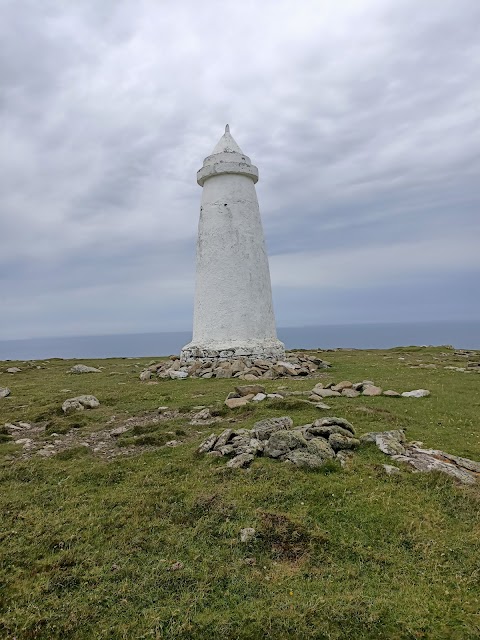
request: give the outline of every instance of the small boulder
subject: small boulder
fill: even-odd
[[[252,541],[255,537],[256,533],[255,529],[251,527],[245,527],[247,528],[242,528],[240,531],[240,542],[244,543],[248,543]]]
[[[289,451],[301,448],[307,448],[307,440],[299,432],[293,431],[285,431],[283,430],[273,433],[265,445],[264,452],[267,457],[278,458],[286,455]]]
[[[387,390],[383,392],[383,395],[389,397],[401,397],[401,394],[393,390]]]
[[[327,439],[334,433],[344,435],[342,436],[350,437],[352,436],[352,432],[344,428],[337,425],[330,425],[328,426],[312,426],[308,429],[308,433],[315,437],[321,437]]]
[[[251,395],[248,395],[243,397],[237,398],[228,398],[225,400],[225,404],[228,408],[232,409],[240,407],[245,405],[249,403],[249,401],[255,396]]]
[[[358,397],[360,394],[360,392],[352,388],[345,388],[341,391],[341,395],[345,397],[352,398]]]
[[[209,437],[204,440],[198,448],[197,451],[199,454],[203,454],[208,452],[212,450],[217,441],[217,436],[215,433],[211,433]]]
[[[331,397],[340,397],[341,393],[340,392],[329,389],[320,389],[316,388],[315,391],[315,395],[319,396],[320,398]]]
[[[145,370],[141,372],[139,376],[140,381],[145,381],[149,380],[152,376],[152,372],[149,370]]]
[[[360,445],[360,441],[356,438],[348,437],[339,433],[334,433],[329,436],[328,442],[334,451],[347,450],[355,449]]]
[[[231,429],[225,429],[219,436],[214,446],[214,450],[219,450],[226,445],[229,441],[233,434],[233,430]]]
[[[259,402],[265,400],[267,396],[265,393],[257,393],[252,399],[253,402]]]
[[[100,406],[100,402],[95,396],[91,395],[82,395],[77,397],[76,397],[65,400],[62,405],[62,409],[65,414],[72,413],[76,411],[81,411],[85,409],[92,409]]]
[[[226,465],[228,468],[232,468],[236,469],[239,468],[243,468],[249,465],[253,460],[255,456],[252,454],[247,453],[243,453],[236,456],[229,461]]]
[[[365,386],[365,384],[363,390],[362,394],[365,396],[378,396],[382,395],[382,388],[379,387],[374,385],[369,385]]]
[[[256,422],[253,427],[252,431],[252,435],[259,440],[268,440],[272,434],[278,431],[288,429],[293,426],[293,422],[291,418],[287,416],[282,416],[284,417],[269,418]]]
[[[323,438],[319,437],[315,437],[307,442],[307,451],[311,454],[322,457],[324,459],[331,459],[335,457],[335,452],[329,442]]]
[[[254,396],[258,394],[265,394],[265,387],[258,385],[244,385],[242,386],[236,386],[235,391],[242,397],[250,395]]]
[[[352,435],[355,435],[355,429],[353,425],[349,422],[346,419],[334,416],[330,416],[315,420],[313,424],[314,427],[333,426],[335,425],[343,428],[351,432]]]
[[[7,373],[14,374],[22,371],[21,370],[21,369],[17,367],[11,367],[6,370]]]
[[[77,364],[73,366],[70,368],[69,373],[77,374],[88,373],[101,373],[101,370],[97,368],[88,366],[83,364]]]
[[[342,391],[345,389],[352,388],[353,384],[352,382],[348,381],[343,381],[331,387],[332,390],[337,391]]]
[[[0,398],[3,398],[9,396],[11,392],[9,388],[5,387],[0,387]]]
[[[178,370],[178,371],[170,369],[171,370],[168,370],[169,377],[172,379],[185,379],[188,377],[188,373],[186,371],[182,371]]]
[[[430,395],[430,391],[425,389],[416,389],[418,390],[414,390],[407,392],[405,392],[401,393],[402,397],[412,397],[417,398],[426,397]]]

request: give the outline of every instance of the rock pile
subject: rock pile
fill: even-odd
[[[282,417],[265,419],[255,423],[252,429],[227,429],[219,435],[213,433],[198,447],[198,453],[216,456],[226,456],[231,458],[226,466],[232,468],[240,468],[248,466],[256,456],[260,455],[292,463],[298,467],[313,469],[319,468],[328,460],[338,459],[342,463],[345,459],[345,452],[357,448],[361,442],[355,438],[355,429],[346,419],[334,417],[322,418],[310,424],[294,427],[291,417]]]
[[[384,453],[390,456],[394,461],[405,463],[412,467],[418,472],[425,472],[438,471],[446,474],[458,480],[464,484],[473,484],[480,479],[480,463],[469,459],[449,454],[440,450],[422,448],[422,443],[416,442],[407,443],[404,430],[393,430],[392,431],[367,433],[360,438],[361,443],[374,443]],[[391,468],[387,473],[392,474]]]
[[[182,364],[179,357],[173,355],[166,361],[153,364],[139,374],[140,380],[146,381],[156,376],[162,379],[180,379],[190,377],[213,378],[238,378],[246,380],[273,379],[284,377],[313,376],[319,369],[326,369],[330,367],[329,363],[316,356],[304,354],[291,354],[281,361],[272,361],[264,359],[253,359],[246,357],[231,359],[200,360],[187,364]]]

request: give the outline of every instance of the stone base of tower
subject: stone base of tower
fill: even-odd
[[[192,342],[188,344],[182,349],[180,359],[182,363],[200,362],[225,360],[233,360],[237,358],[242,358],[261,359],[275,361],[284,359],[285,355],[285,346],[280,340],[270,340],[268,341],[234,341],[226,343],[218,343],[200,344]]]

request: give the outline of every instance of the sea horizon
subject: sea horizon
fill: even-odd
[[[310,349],[323,350],[339,348],[364,349],[385,349],[403,346],[429,346],[450,345],[456,348],[471,349],[480,349],[480,320],[474,321],[426,322],[402,323],[368,323],[306,326],[300,327],[278,327],[278,337],[284,342],[287,349]],[[191,340],[191,330],[190,331],[155,332],[30,338],[9,340],[0,340],[0,360],[36,360],[52,358],[78,359],[118,357],[156,357],[178,354],[183,346]]]

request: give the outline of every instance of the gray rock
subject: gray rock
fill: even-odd
[[[228,456],[234,453],[235,449],[233,445],[229,444],[219,447],[218,452],[223,456]],[[213,451],[217,451],[216,449]]]
[[[149,380],[152,376],[152,372],[148,370],[144,370],[146,371],[142,371],[139,376],[140,381],[144,381]]]
[[[252,399],[253,402],[259,402],[265,400],[267,396],[265,393],[257,393]]]
[[[293,422],[291,418],[287,416],[282,416],[284,417],[269,418],[256,422],[253,427],[252,431],[252,435],[259,440],[268,440],[273,433],[282,430],[287,430],[293,426]]]
[[[289,451],[301,448],[307,448],[307,441],[299,432],[282,430],[273,433],[265,445],[264,454],[269,457],[276,458],[286,455]]]
[[[336,455],[336,459],[340,464],[342,468],[344,468],[348,467],[352,460],[353,456],[353,451],[351,450],[340,450]]]
[[[330,459],[335,457],[335,452],[331,445],[323,438],[313,438],[307,442],[307,451],[311,454],[322,457],[325,459]]]
[[[247,453],[243,453],[236,456],[229,461],[226,465],[229,468],[242,468],[248,466],[253,460],[255,456],[252,454]]]
[[[383,392],[383,395],[389,397],[400,397],[401,395],[401,394],[393,390],[387,390]]]
[[[382,395],[382,388],[379,387],[374,385],[364,385],[362,393],[365,396],[378,396]]]
[[[352,388],[344,388],[341,393],[342,396],[350,398],[354,398],[359,396],[360,392]]]
[[[315,408],[322,410],[328,410],[331,408],[330,405],[325,404],[320,402],[315,404]]]
[[[198,448],[197,451],[200,454],[206,453],[212,450],[217,441],[217,436],[215,433],[211,433],[209,437],[204,440]]]
[[[325,463],[326,459],[320,455],[317,455],[313,453],[310,453],[306,450],[302,449],[299,449],[288,452],[285,459],[300,468],[309,469],[318,469]]]
[[[265,387],[257,384],[251,385],[236,386],[235,391],[241,396],[255,395],[261,393],[265,393]]]
[[[0,398],[3,398],[9,396],[11,392],[9,388],[5,387],[0,387]]]
[[[247,395],[247,396],[232,398],[227,398],[225,401],[225,405],[231,409],[237,408],[245,405],[249,403],[253,396],[251,395]]]
[[[166,373],[168,373],[171,379],[185,379],[188,377],[188,373],[185,371],[176,371],[171,369]]]
[[[343,381],[331,387],[332,390],[337,391],[343,391],[343,390],[348,388],[352,388],[353,384],[352,382],[348,381]]]
[[[360,445],[360,441],[358,439],[350,437],[338,433],[334,433],[329,437],[328,441],[330,445],[334,451],[347,450],[355,449]]]
[[[331,390],[332,389],[318,389],[316,388],[314,393],[321,398],[330,397],[339,397],[341,396],[340,392]]]
[[[226,445],[229,441],[233,434],[233,430],[231,429],[225,429],[219,436],[215,444],[214,449],[219,450]]]
[[[352,435],[355,435],[355,429],[353,425],[348,421],[346,419],[334,416],[329,416],[327,417],[316,419],[312,426],[316,427],[331,426],[337,425],[351,432]]]
[[[391,430],[391,431],[368,433],[363,435],[360,439],[361,443],[374,442],[380,450],[388,455],[397,455],[406,453],[405,447],[403,446],[406,440],[404,430]]]
[[[11,368],[7,368],[6,372],[11,374],[15,374],[16,373],[21,372],[21,369],[17,367],[9,367]]]
[[[399,468],[395,466],[386,464],[382,464],[382,466],[386,474],[390,476],[393,475],[397,475],[401,473]]]
[[[335,434],[340,434],[347,437],[351,437],[353,435],[351,431],[337,425],[331,425],[329,426],[322,426],[318,427],[312,426],[308,431],[311,435],[328,439],[330,435]]]
[[[255,537],[256,533],[255,529],[251,527],[245,527],[247,528],[242,528],[240,531],[240,541],[243,543],[248,543],[252,541]]]
[[[88,366],[83,364],[77,364],[73,366],[70,368],[69,373],[77,374],[90,373],[101,373],[101,370],[97,368]]]
[[[407,392],[405,392],[401,393],[402,397],[410,397],[417,398],[426,397],[430,395],[430,391],[429,390],[421,389],[416,389],[418,390],[414,390]]]
[[[81,411],[85,409],[92,409],[100,406],[100,402],[95,396],[91,395],[82,395],[77,397],[67,399],[63,402],[62,407],[63,412],[66,414],[72,413],[76,411]]]

